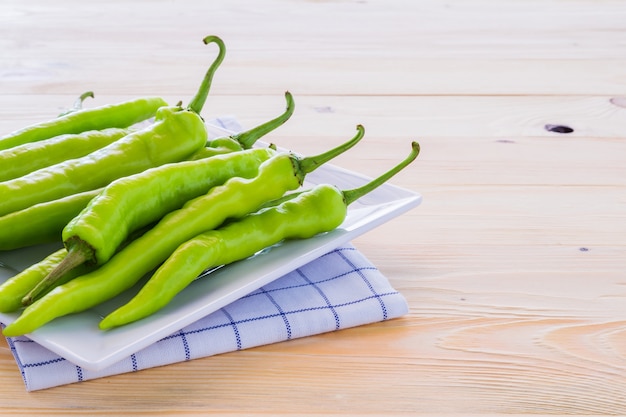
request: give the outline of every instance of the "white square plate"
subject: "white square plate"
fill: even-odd
[[[179,295],[167,306],[156,314],[134,323],[107,331],[98,330],[99,320],[131,298],[138,291],[136,287],[105,303],[87,311],[56,319],[29,335],[31,339],[67,360],[88,370],[100,370],[117,362],[282,276],[366,232],[419,205],[421,201],[421,195],[386,183],[350,205],[346,220],[337,230],[305,240],[290,241],[275,246],[252,257],[215,270],[207,276],[197,280]],[[0,282],[40,260],[59,246],[55,245],[43,245],[12,251],[0,252]],[[353,189],[371,180],[367,177],[326,163],[308,176],[304,188],[323,183],[330,183],[342,189]],[[15,320],[18,314],[0,314],[0,322],[7,324]]]

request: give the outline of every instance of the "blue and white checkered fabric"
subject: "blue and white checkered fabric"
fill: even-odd
[[[96,372],[83,369],[51,352],[26,337],[8,338],[8,342],[22,374],[27,390],[32,391],[170,364],[254,347],[396,318],[408,313],[408,306],[404,297],[392,287],[386,278],[370,261],[350,244],[340,247],[234,302],[229,305],[138,352],[108,368]]]

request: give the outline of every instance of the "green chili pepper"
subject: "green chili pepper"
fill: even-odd
[[[70,160],[45,168],[15,179],[0,183],[0,194],[4,198],[0,203],[0,216],[35,204],[60,198],[68,195],[106,186],[113,180],[140,172],[153,167],[184,160],[204,146],[207,141],[207,130],[200,113],[207,96],[213,74],[223,59],[224,53],[224,44],[218,37],[210,36],[204,42],[216,42],[220,49],[218,56],[207,72],[198,92],[186,109],[179,107],[160,107],[155,116],[155,123],[141,130],[132,133],[107,146],[81,158]],[[77,112],[65,117],[71,117]]]
[[[35,204],[60,198],[69,195],[105,186],[115,179],[137,173],[149,168],[184,159],[204,145],[206,141],[206,131],[203,122],[190,112],[168,108],[161,108],[157,113],[155,125],[130,134],[109,145],[83,157],[66,161],[39,170],[18,178],[0,183],[0,193],[5,199],[0,202],[0,215],[23,209]]]
[[[309,190],[290,197],[276,206],[263,209],[217,229],[205,232],[179,246],[169,258],[164,262],[131,300],[108,315],[100,322],[99,327],[105,329],[121,326],[149,316],[164,307],[205,270],[245,259],[268,247],[287,239],[305,239],[333,230],[341,225],[346,218],[348,206],[359,198],[381,185],[415,159],[419,152],[419,145],[413,141],[411,154],[394,168],[363,186],[352,190],[342,191],[329,184],[321,184]]]
[[[85,99],[89,97],[94,99],[94,93],[90,91],[89,91],[80,95],[75,101],[72,108],[66,110],[58,115],[58,117],[61,117],[74,112],[82,109],[82,105]]]
[[[28,294],[52,271],[69,255],[65,248],[61,248],[51,254],[41,261],[31,265],[30,267],[10,278],[0,285],[0,312],[13,312],[23,307],[22,299]],[[78,276],[83,275],[97,268],[97,266],[92,264],[82,264],[71,270],[66,272],[56,280],[55,284],[43,289],[38,296],[44,295],[56,286],[61,285]],[[137,230],[130,234],[128,239],[120,245],[120,249],[145,232],[151,225],[145,227]]]
[[[23,306],[21,301],[24,296],[53,269],[62,261],[67,254],[66,249],[62,248],[51,254],[41,261],[34,264],[21,272],[10,278],[0,285],[0,312],[4,313],[17,311]],[[69,272],[63,276],[58,280],[58,284],[60,285],[78,276],[87,273],[95,268],[89,265],[84,265]]]
[[[102,106],[91,109],[85,109],[74,111],[54,119],[29,126],[0,137],[0,150],[7,149],[23,144],[35,142],[64,134],[75,134],[90,130],[100,130],[112,127],[124,128],[153,117],[158,109],[168,105],[162,98],[154,97],[145,97],[119,103]]]
[[[107,129],[83,132],[79,134],[67,134],[33,143],[21,145],[0,151],[0,182],[20,177],[39,169],[57,164],[70,159],[80,158],[96,150],[104,147],[131,133],[132,129],[108,128]]]
[[[80,213],[88,204],[102,189],[96,189],[68,196],[60,199],[34,205],[22,210],[10,213],[0,218],[0,250],[11,250],[44,243],[62,242],[62,231],[69,221]]]
[[[286,122],[293,113],[294,103],[291,95],[288,91],[285,95],[287,102],[287,108],[283,114],[267,122],[249,130],[223,139],[222,142],[239,143],[239,152],[222,155],[216,155],[207,159],[182,162],[164,165],[113,181],[98,194],[81,213],[71,220],[63,230],[63,241],[69,253],[62,263],[26,297],[25,304],[29,304],[29,299],[36,297],[38,293],[55,282],[56,278],[77,265],[87,262],[101,264],[107,261],[131,232],[159,219],[168,213],[183,206],[187,201],[206,193],[213,187],[221,184],[232,177],[249,178],[257,174],[260,165],[275,153],[263,148],[242,150],[250,147],[262,136]]]
[[[181,244],[202,232],[217,227],[227,219],[241,217],[255,210],[262,204],[283,195],[286,191],[298,188],[309,172],[355,145],[363,135],[363,128],[359,125],[359,131],[353,139],[334,149],[313,157],[300,158],[288,153],[276,154],[262,164],[256,177],[250,179],[232,178],[220,186],[214,187],[205,195],[191,200],[180,209],[168,214],[144,234],[130,243],[97,269],[57,287],[27,307],[17,319],[3,330],[4,336],[15,336],[31,332],[58,317],[85,310],[108,300],[135,285],[140,279],[159,265]]]
[[[63,259],[67,252],[64,248],[54,252],[41,261],[36,263],[19,273],[5,281],[0,287],[0,312],[5,313],[15,311],[22,307],[21,301],[22,297],[28,293],[32,288],[38,282],[44,277]]]

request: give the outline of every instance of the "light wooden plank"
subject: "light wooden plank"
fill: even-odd
[[[231,53],[216,75],[212,89],[216,94],[274,94],[286,90],[303,95],[427,95],[558,95],[570,96],[589,95],[605,95],[611,98],[624,96],[621,68],[626,67],[626,59],[605,59],[584,61],[570,60],[512,60],[500,61],[491,59],[477,60],[473,58],[434,60],[404,57],[372,66],[371,59],[325,57],[312,59],[306,56],[276,56],[276,63],[263,59],[234,61]],[[195,92],[212,56],[182,65],[170,74],[162,75],[151,70],[156,66],[167,66],[171,57],[154,58],[150,53],[136,53],[131,57],[119,60],[115,50],[102,57],[104,63],[94,58],[92,62],[54,62],[54,57],[47,62],[23,60],[19,63],[0,61],[0,91],[13,94],[62,94],[72,89],[93,90],[102,94],[168,94],[187,101]],[[203,50],[189,50],[188,56],[208,53]],[[68,52],[58,51],[60,57]],[[80,50],[69,54],[83,54]]]
[[[212,55],[201,44],[200,39],[208,34],[220,34],[228,42],[228,55],[214,87],[219,93],[234,94],[242,91],[266,93],[288,88],[303,94],[488,94],[623,94],[621,71],[626,55],[619,52],[626,38],[623,28],[626,12],[620,1],[603,1],[601,7],[585,2],[558,1],[547,4],[537,0],[530,2],[432,2],[416,5],[406,0],[389,2],[302,2],[295,4],[267,0],[262,8],[245,7],[234,2],[226,6],[206,2],[168,14],[169,2],[110,2],[88,5],[83,2],[68,1],[68,6],[46,5],[21,6],[12,1],[9,13],[0,20],[0,45],[6,54],[0,60],[0,91],[35,93],[63,93],[71,84],[102,91],[101,82],[106,79],[115,93],[133,91],[140,94],[159,86],[169,94],[192,94]],[[120,7],[125,10],[124,17],[137,25],[118,32]],[[164,77],[157,67],[172,68],[171,77]]]

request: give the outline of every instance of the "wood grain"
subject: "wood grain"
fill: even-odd
[[[190,99],[215,52],[200,42],[206,34],[220,34],[228,45],[227,57],[214,82],[203,116],[235,115],[244,126],[253,126],[282,112],[284,90],[293,92],[297,109],[290,121],[271,135],[272,141],[305,154],[317,152],[352,136],[357,122],[366,126],[366,138],[336,164],[374,177],[407,153],[409,140],[419,140],[423,149],[414,169],[400,173],[392,182],[423,194],[423,205],[353,241],[408,300],[410,313],[396,320],[28,394],[6,342],[0,340],[0,394],[2,415],[483,415],[626,415],[626,167],[626,53],[626,8],[621,0],[490,1],[334,0],[281,0],[213,2],[136,1],[4,0],[0,8],[0,133],[55,116],[84,91],[93,90],[97,96],[84,105],[93,106],[146,94],[161,95],[171,102]],[[546,130],[546,125],[568,126],[574,131],[566,134]]]

